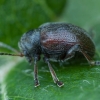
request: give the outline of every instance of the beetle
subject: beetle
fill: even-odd
[[[25,56],[29,63],[33,63],[31,62],[34,61],[34,77],[35,87],[39,86],[38,74],[37,61],[39,61],[41,57],[41,54],[43,54],[44,58],[43,56],[44,61],[48,64],[49,69],[54,82],[55,83],[60,87],[64,85],[64,83],[59,80],[57,76],[50,63],[50,61],[66,61],[69,59],[70,59],[75,56],[76,52],[83,54],[83,55],[86,59],[90,65],[100,65],[100,61],[96,61],[92,60],[93,57],[95,53],[95,46],[92,40],[88,34],[85,30],[77,26],[67,23],[63,23],[51,22],[52,23],[47,23],[43,24],[36,29],[28,31],[29,32],[24,33],[19,42],[18,43],[19,47],[22,53],[18,54],[0,53],[0,55],[5,55],[18,56],[22,57]]]

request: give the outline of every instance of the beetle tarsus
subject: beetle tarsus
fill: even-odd
[[[58,87],[60,87],[64,86],[64,83],[60,81],[57,81],[56,83]]]
[[[91,60],[90,65],[93,65],[100,66],[100,61],[92,61]]]
[[[99,66],[100,65],[100,61],[95,61],[95,65]]]
[[[35,87],[38,87],[40,85],[38,80],[35,80]]]

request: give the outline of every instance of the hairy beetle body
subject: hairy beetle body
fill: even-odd
[[[94,65],[100,65],[100,62],[98,61],[92,61],[92,59],[95,53],[95,47],[93,42],[90,37],[89,37],[87,32],[83,29],[71,24],[61,23],[48,23],[41,25],[39,28],[29,31],[22,36],[19,42],[19,47],[21,50],[21,55],[24,55],[30,63],[34,60],[34,75],[35,87],[39,86],[38,76],[37,73],[38,73],[37,66],[37,61],[41,59],[40,58],[41,54],[43,54],[45,62],[47,63],[53,79],[54,83],[55,83],[60,87],[64,85],[58,78],[49,61],[51,60],[56,61],[64,61],[70,59],[75,56],[75,53],[78,52],[82,54],[87,60],[89,64]],[[7,55],[6,53],[5,55]]]
[[[60,23],[53,23],[49,24],[46,24],[42,26],[41,27],[40,35],[42,36],[40,36],[41,40],[40,38],[41,42],[41,46],[44,54],[51,58],[53,58],[59,60],[70,59],[65,57],[67,57],[67,53],[70,49],[72,47],[75,45],[79,45],[83,51],[87,53],[87,55],[90,55],[88,56],[93,57],[95,52],[95,48],[94,44],[89,36],[88,36],[86,31],[76,26],[70,24]]]
[[[28,59],[29,62],[31,62],[33,57],[35,56],[39,56],[42,54],[48,58],[53,60],[56,61],[64,60],[69,59],[74,56],[75,52],[75,51],[79,51],[80,52],[79,48],[72,53],[74,54],[70,56],[67,56],[68,52],[73,46],[78,45],[80,46],[81,50],[83,50],[86,54],[88,56],[92,58],[93,57],[95,52],[95,48],[94,44],[91,39],[88,35],[86,31],[76,26],[70,24],[62,23],[48,23],[50,24],[45,24],[41,25],[38,29],[32,30],[24,34],[21,38],[20,43],[19,41],[19,46],[24,54]]]

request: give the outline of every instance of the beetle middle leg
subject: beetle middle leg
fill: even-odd
[[[45,59],[44,59],[46,63],[47,63],[51,74],[54,82],[55,83],[60,87],[61,87],[65,84],[63,82],[59,81],[59,80],[56,74],[49,61],[46,57]]]

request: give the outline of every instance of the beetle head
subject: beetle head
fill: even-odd
[[[34,58],[34,56],[38,54],[40,51],[40,33],[38,29],[33,30],[29,31],[22,36],[18,44],[20,49],[22,53],[23,55],[24,53],[24,57],[25,55],[27,59],[30,63],[32,60],[32,58]]]

